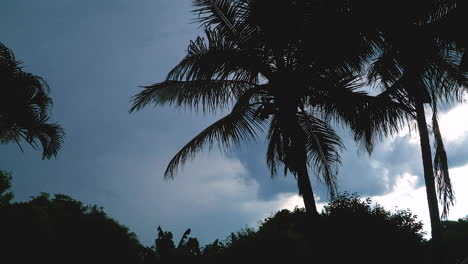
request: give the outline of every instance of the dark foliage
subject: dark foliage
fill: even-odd
[[[147,86],[133,98],[133,105],[130,111],[137,111],[148,105],[169,105],[180,108],[197,109],[207,112],[232,109],[231,113],[205,129],[183,147],[169,163],[165,176],[171,179],[178,168],[206,147],[210,148],[217,143],[223,149],[229,149],[247,141],[266,135],[268,144],[266,159],[273,177],[280,169],[295,176],[307,211],[318,216],[309,175],[309,169],[327,186],[331,196],[335,194],[337,170],[341,162],[340,153],[344,146],[332,127],[330,122],[335,121],[350,128],[356,140],[364,142],[367,149],[371,152],[374,138],[396,132],[407,118],[406,114],[396,102],[389,99],[387,95],[372,96],[362,91],[365,62],[375,54],[373,44],[364,40],[361,33],[353,29],[344,8],[347,4],[342,1],[332,1],[333,5],[315,5],[317,1],[213,0],[194,0],[196,20],[205,30],[205,37],[201,36],[190,42],[186,55],[168,74],[162,82]]]
[[[10,190],[12,186],[12,174],[8,172],[4,171],[0,171],[0,208],[8,205],[14,197],[14,194]]]
[[[106,216],[102,209],[95,206],[85,206],[81,203],[65,195],[57,194],[52,198],[45,192],[27,202],[9,204],[0,208],[0,246],[1,252],[0,263],[44,263],[57,264],[67,263],[71,264],[94,263],[121,263],[132,264],[139,263],[142,258],[142,247],[134,234],[129,232],[127,228]]]
[[[62,145],[64,132],[58,124],[50,122],[49,111],[52,104],[52,100],[48,94],[48,86],[44,79],[40,77],[22,70],[20,62],[16,60],[13,52],[0,42],[0,143],[17,143],[22,150],[20,142],[25,141],[35,149],[40,143],[43,150],[42,154],[44,158],[50,158],[56,156]]]
[[[468,217],[455,221],[446,221],[442,222],[443,228],[443,243],[447,258],[447,263],[461,263],[465,260],[464,264],[468,262]]]
[[[197,239],[189,237],[191,230],[189,229],[184,233],[177,246],[174,245],[172,233],[163,231],[161,227],[157,227],[157,238],[154,246],[145,249],[144,260],[144,264],[167,263],[203,263],[201,254],[202,250]]]
[[[320,217],[312,220],[303,209],[297,209],[293,211],[282,210],[260,223],[258,230],[247,228],[237,233],[233,233],[223,242],[216,241],[200,250],[185,254],[190,251],[182,251],[172,243],[172,234],[159,229],[154,252],[145,263],[175,263],[183,257],[191,263],[302,263],[306,261],[312,263],[424,263],[425,242],[423,238],[422,223],[417,221],[415,216],[405,209],[391,213],[378,206],[371,206],[371,199],[361,200],[356,196],[345,194],[337,197],[325,208]],[[172,259],[163,259],[168,256],[167,252],[171,252]]]

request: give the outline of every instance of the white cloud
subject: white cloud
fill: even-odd
[[[442,135],[448,142],[461,140],[465,136],[468,131],[468,122],[465,122],[468,111],[468,104],[460,104],[452,109],[446,113],[442,114],[439,116]]]
[[[388,210],[403,209],[410,209],[413,214],[417,215],[419,220],[423,221],[424,225],[424,230],[429,238],[430,234],[430,221],[427,203],[425,187],[416,188],[417,184],[417,176],[405,174],[399,177],[393,190],[393,191],[385,195],[371,197],[373,201],[377,202]],[[449,220],[456,220],[468,215],[468,193],[465,189],[468,184],[468,165],[450,170],[451,177],[457,200],[456,204],[450,209]]]
[[[387,210],[404,209],[410,209],[424,224],[424,230],[430,237],[430,220],[427,203],[425,187],[418,187],[418,176],[410,174],[409,172],[404,172],[398,176],[392,187],[388,186],[392,190],[386,194],[373,196],[372,200],[384,206]],[[468,122],[463,122],[468,112],[468,104],[460,104],[449,111],[439,115],[439,121],[444,141],[454,144],[463,140],[468,134]],[[468,184],[468,163],[464,166],[450,169],[450,174],[457,201],[455,205],[450,209],[449,220],[456,220],[468,215],[468,193],[465,189]],[[419,137],[416,129],[410,132],[408,128],[395,137],[384,140],[381,151],[390,151],[397,145],[393,145],[399,137],[409,137],[407,142],[412,144],[414,148],[417,148],[419,154]],[[386,159],[378,161],[372,161],[371,167],[388,172]],[[447,151],[450,157],[450,147]],[[428,123],[431,117],[427,116]],[[398,166],[398,164],[393,164],[392,167]],[[389,181],[385,177],[383,181]],[[414,127],[414,123],[410,126]]]

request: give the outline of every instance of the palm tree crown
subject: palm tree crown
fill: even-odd
[[[359,91],[361,84],[359,72],[364,64],[359,61],[373,53],[365,49],[357,55],[352,47],[347,50],[327,50],[332,55],[324,56],[324,50],[318,51],[307,47],[306,43],[312,43],[308,33],[321,34],[325,38],[327,32],[310,28],[308,4],[302,7],[300,1],[262,1],[244,0],[232,1],[194,0],[199,16],[197,21],[205,27],[206,38],[199,37],[189,45],[186,57],[170,71],[165,81],[147,87],[134,97],[131,111],[138,110],[150,103],[158,105],[168,104],[178,107],[193,107],[207,111],[214,111],[232,106],[231,112],[204,130],[183,147],[169,163],[165,175],[172,178],[178,166],[206,146],[218,142],[225,148],[230,148],[255,137],[265,131],[268,139],[267,162],[273,176],[282,164],[285,173],[290,172],[297,178],[299,193],[303,196],[307,211],[317,213],[308,173],[308,166],[324,182],[333,196],[336,189],[336,171],[340,162],[340,151],[343,147],[341,140],[329,124],[332,120],[344,122],[354,130],[356,140],[364,140],[370,151],[375,134],[386,135],[397,130],[405,118],[405,114],[394,101],[387,99],[386,95],[373,97]],[[339,18],[342,12],[333,7],[329,12]],[[285,14],[284,23],[275,20],[275,15]],[[326,43],[314,45],[326,49]],[[335,27],[334,22],[325,26]]]
[[[0,143],[16,142],[21,149],[20,141],[25,141],[36,149],[39,140],[43,150],[42,154],[44,158],[50,158],[56,156],[61,147],[64,133],[60,126],[56,123],[49,123],[49,109],[52,103],[52,99],[48,95],[48,88],[47,84],[42,78],[26,72],[22,71],[20,64],[15,58],[10,49],[0,43],[0,86],[2,95],[0,99]]]

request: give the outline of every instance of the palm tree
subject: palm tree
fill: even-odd
[[[48,95],[48,87],[46,82],[42,78],[26,72],[22,71],[20,64],[15,58],[11,50],[0,42],[0,86],[2,95],[0,98],[0,143],[16,142],[22,151],[20,143],[23,140],[36,149],[38,142],[42,145],[43,153],[43,158],[49,158],[56,156],[61,147],[64,133],[60,126],[56,123],[49,123],[48,111],[52,103],[52,99]]]
[[[438,204],[438,197],[443,206],[442,217],[446,217],[450,206],[454,203],[455,197],[452,188],[448,170],[447,157],[443,144],[440,130],[437,120],[437,107],[439,103],[461,99],[463,87],[468,87],[467,71],[461,67],[463,50],[457,47],[455,42],[441,33],[439,24],[449,19],[456,8],[455,1],[417,1],[409,9],[413,11],[406,16],[402,15],[388,24],[382,22],[381,26],[383,43],[381,47],[381,54],[373,63],[369,73],[369,80],[374,81],[380,81],[388,94],[410,108],[418,127],[423,164],[425,182],[431,222],[433,244],[436,249],[433,253],[437,255],[435,264],[440,261],[439,251],[441,240],[441,228]],[[425,105],[429,105],[432,109],[432,126],[434,138],[435,155],[433,165],[430,141],[426,118]],[[397,8],[407,7],[407,2],[401,3],[397,1],[392,3]]]
[[[283,166],[285,174],[289,172],[297,179],[299,194],[303,197],[306,210],[311,215],[318,215],[307,168],[313,169],[316,176],[323,181],[332,196],[336,189],[336,171],[340,162],[340,151],[343,147],[341,140],[329,124],[331,120],[343,122],[351,127],[357,140],[364,139],[370,151],[375,132],[385,135],[398,129],[405,116],[396,103],[383,96],[372,97],[358,90],[361,86],[359,73],[363,64],[358,60],[366,54],[355,54],[353,48],[345,51],[332,49],[334,56],[324,56],[323,52],[308,48],[311,41],[307,34],[313,33],[327,39],[327,32],[320,27],[316,30],[309,27],[307,11],[313,9],[305,2],[298,1],[194,0],[199,16],[197,21],[206,27],[206,38],[199,37],[189,45],[186,57],[169,72],[165,81],[148,86],[133,98],[133,105],[130,111],[136,111],[149,104],[188,107],[210,112],[232,107],[231,112],[198,134],[179,151],[170,162],[165,173],[165,178],[173,178],[177,168],[205,146],[211,147],[217,141],[223,149],[229,149],[254,138],[261,132],[265,132],[268,139],[267,162],[273,176]],[[274,18],[281,14],[283,23]],[[328,43],[321,43],[319,47],[326,48]],[[328,27],[337,25],[329,22]]]

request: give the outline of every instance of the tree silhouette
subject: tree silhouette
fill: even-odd
[[[447,263],[466,263],[468,260],[468,253],[466,249],[468,248],[468,217],[466,217],[457,221],[442,221],[443,229],[443,244],[444,248],[447,252]],[[465,262],[462,261],[465,260]]]
[[[350,195],[346,193],[337,195],[325,208],[321,213],[321,217],[312,222],[303,208],[292,211],[282,210],[261,221],[256,229],[247,227],[237,232],[231,233],[222,243],[218,239],[202,248],[198,247],[198,242],[194,242],[192,248],[188,251],[189,241],[196,241],[196,238],[188,238],[190,229],[185,232],[177,246],[174,242],[172,233],[158,228],[155,246],[149,249],[144,262],[148,264],[165,263],[269,263],[302,263],[306,260],[316,263],[412,263],[426,263],[425,254],[426,248],[422,230],[423,224],[408,210],[387,211],[379,205],[374,205],[371,199],[361,199],[356,195]]]
[[[147,87],[133,98],[133,105],[130,111],[136,111],[149,104],[192,107],[208,113],[232,107],[231,112],[201,132],[179,151],[170,162],[164,176],[172,179],[177,168],[205,146],[211,147],[217,141],[222,149],[229,149],[256,137],[259,132],[266,132],[268,141],[267,162],[273,176],[282,164],[285,174],[289,172],[296,177],[300,194],[303,198],[308,213],[318,215],[307,168],[313,169],[316,176],[327,186],[332,197],[336,189],[336,173],[340,160],[340,151],[343,147],[341,140],[329,124],[331,120],[342,122],[352,127],[356,140],[364,139],[370,145],[375,133],[387,134],[397,130],[405,115],[395,102],[387,99],[386,95],[373,97],[359,91],[361,85],[359,72],[363,69],[362,60],[372,53],[352,46],[348,49],[319,51],[306,45],[312,42],[308,36],[312,32],[327,40],[320,43],[320,47],[336,46],[336,38],[327,37],[327,32],[320,27],[336,28],[334,19],[343,16],[336,8],[326,9],[330,17],[315,29],[306,22],[312,11],[300,1],[218,1],[195,0],[194,4],[199,15],[196,21],[205,27],[206,38],[199,37],[189,45],[186,57],[170,71],[165,81]],[[282,14],[285,19],[280,22],[274,18]]]
[[[377,59],[373,62],[369,72],[369,81],[379,81],[385,92],[395,99],[408,106],[416,120],[419,133],[427,196],[431,220],[432,236],[434,245],[437,249],[432,252],[437,255],[440,251],[441,235],[441,228],[438,204],[438,197],[443,207],[442,217],[446,217],[450,206],[454,203],[455,198],[450,181],[446,154],[437,118],[438,106],[441,102],[460,101],[462,97],[462,89],[468,87],[468,72],[461,66],[464,55],[464,47],[460,47],[448,34],[441,32],[441,24],[447,25],[446,21],[454,20],[453,15],[458,13],[459,1],[413,1],[409,3],[405,1],[392,1],[386,3],[384,8],[390,10],[408,10],[391,19],[388,14],[378,18],[376,25],[381,34],[380,45],[381,52]],[[426,119],[425,105],[429,105],[432,110],[432,127],[434,138],[434,164],[432,160],[430,140]],[[440,263],[440,255],[436,257],[435,263]],[[453,29],[445,27],[446,32]]]
[[[64,194],[56,194],[52,199],[46,192],[26,202],[12,203],[6,206],[0,206],[0,247],[2,251],[0,258],[1,263],[96,263],[117,263],[128,264],[141,263],[143,256],[143,247],[137,240],[135,235],[126,228],[107,216],[102,209],[95,206],[86,206]]]
[[[8,205],[14,197],[14,194],[10,190],[12,186],[12,173],[4,171],[0,171],[0,207],[2,207]]]
[[[22,71],[20,64],[15,58],[11,50],[0,42],[0,87],[2,96],[0,98],[0,143],[16,142],[21,149],[20,141],[25,141],[36,149],[39,140],[43,150],[42,154],[43,158],[49,158],[56,156],[62,145],[64,132],[58,124],[49,122],[49,109],[52,103],[52,99],[48,95],[48,88],[47,84],[41,77]]]

